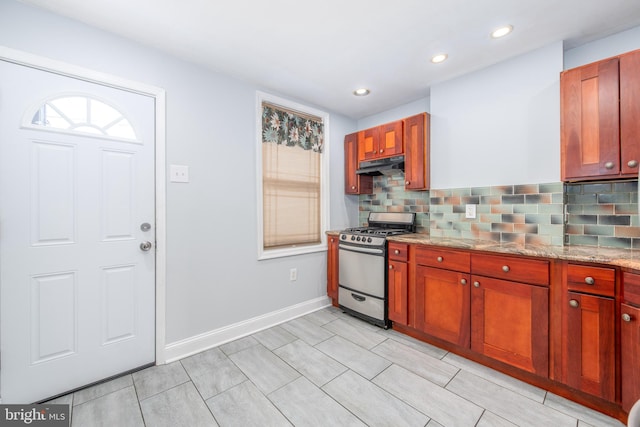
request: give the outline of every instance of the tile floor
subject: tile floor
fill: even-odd
[[[551,426],[555,427],[624,426],[616,420],[452,354],[393,331],[376,327],[329,307],[170,364],[153,367],[61,397],[54,402],[72,404],[72,427],[108,426],[243,426],[405,426],[452,427]]]

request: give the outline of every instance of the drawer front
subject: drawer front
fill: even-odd
[[[416,263],[419,265],[423,265],[438,268],[463,272],[470,272],[470,254],[471,253],[447,250],[443,250],[429,247],[422,247],[418,246],[416,249]]]
[[[623,299],[627,302],[636,306],[640,306],[640,274],[636,274],[632,273],[624,272],[623,277]]]
[[[581,265],[567,264],[567,286],[568,290],[588,293],[605,296],[613,297],[615,292],[615,269],[610,268],[587,266]]]
[[[511,281],[548,286],[549,282],[549,262],[543,260],[519,258],[502,256],[482,255],[474,254],[471,258],[471,263],[472,273],[474,274],[497,278]]]
[[[393,242],[389,242],[388,249],[388,258],[395,261],[406,262],[408,261],[408,244]]]

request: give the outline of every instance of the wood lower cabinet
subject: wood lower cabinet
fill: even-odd
[[[549,291],[546,287],[532,285],[473,275],[471,293],[471,349],[479,353],[527,371],[546,377],[549,369],[548,325]]]
[[[388,318],[395,323],[405,325],[409,325],[408,308],[408,244],[390,242],[388,248]]]
[[[566,374],[565,380],[566,384],[579,390],[602,398],[611,401],[615,400],[615,348],[614,299],[595,295],[591,295],[568,291],[565,321],[563,329],[564,352],[565,356],[564,367]]]
[[[640,399],[640,308],[623,303],[621,306],[621,335],[620,340],[621,358],[621,374],[622,410],[629,411],[635,402]]]
[[[469,285],[470,275],[466,273],[418,265],[416,269],[416,327],[423,332],[468,349],[470,345],[470,296]]]
[[[339,255],[338,250],[339,240],[338,236],[329,236],[328,240],[327,263],[327,294],[332,300],[332,305],[337,306],[338,304],[339,269]]]
[[[358,175],[356,171],[358,168],[358,133],[354,133],[345,136],[344,145],[345,171],[345,194],[371,194],[373,191],[373,177],[371,176]]]

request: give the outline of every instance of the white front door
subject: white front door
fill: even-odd
[[[0,393],[3,404],[36,402],[135,368],[153,363],[155,358],[154,98],[0,60],[0,240]]]

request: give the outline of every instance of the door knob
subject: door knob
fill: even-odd
[[[143,251],[148,251],[151,249],[152,245],[152,243],[148,241],[143,241],[145,242],[140,243],[140,249]]]

